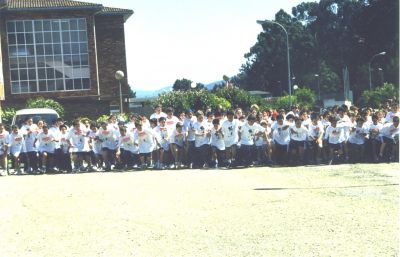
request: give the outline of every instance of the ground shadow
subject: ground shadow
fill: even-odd
[[[376,187],[393,186],[397,186],[400,184],[396,183],[392,183],[394,184],[383,184],[365,185],[359,185],[345,186],[327,187],[316,187],[292,188],[256,188],[252,190],[261,191],[270,191],[289,190],[311,190],[330,189],[351,188],[371,187]]]

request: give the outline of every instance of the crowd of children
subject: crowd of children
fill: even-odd
[[[156,106],[154,114],[148,119],[144,116],[131,114],[128,121],[120,121],[112,114],[107,122],[83,124],[79,119],[74,120],[69,128],[61,117],[49,125],[41,121],[34,124],[31,118],[27,118],[21,128],[15,125],[8,129],[0,123],[0,159],[1,173],[30,174],[53,172],[103,171],[138,169],[221,168],[247,167],[255,165],[295,165],[398,161],[399,121],[400,112],[397,104],[392,104],[388,110],[373,111],[369,108],[359,110],[357,107],[337,106],[321,112],[302,110],[295,106],[287,113],[283,110],[261,110],[256,106],[252,106],[246,114],[242,109],[226,110],[187,110],[176,117],[172,108],[168,108],[163,113],[161,106]]]

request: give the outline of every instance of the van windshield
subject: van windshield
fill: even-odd
[[[33,119],[33,123],[37,124],[38,121],[43,119],[48,126],[52,126],[53,122],[58,118],[58,115],[56,114],[50,114],[46,113],[48,114],[35,114],[27,115],[29,114],[21,115],[17,115],[16,117],[15,124],[18,125],[19,128],[21,128],[21,126],[25,124],[25,120],[29,117],[30,117]]]

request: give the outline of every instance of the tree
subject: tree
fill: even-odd
[[[292,8],[292,16],[281,10],[275,14],[275,21],[283,25],[288,31],[291,60],[291,77],[295,77],[295,83],[299,85],[312,85],[315,90],[316,83],[314,75],[319,74],[321,93],[340,92],[343,85],[342,73],[344,68],[348,69],[350,76],[350,88],[356,98],[360,96],[364,90],[368,89],[368,63],[373,55],[383,51],[388,53],[384,56],[376,59],[372,65],[373,71],[383,68],[385,81],[398,85],[399,55],[399,35],[398,31],[399,17],[399,1],[387,0],[370,0],[364,1],[342,0],[320,0],[319,3],[302,3]],[[287,79],[286,44],[285,34],[278,25],[270,23],[264,23],[262,32],[258,35],[256,44],[245,54],[246,62],[241,66],[240,73],[235,76],[237,82],[242,88],[268,91],[275,95],[281,95],[282,89],[286,90],[288,83]],[[372,80],[375,85],[381,80],[379,76],[373,72]],[[308,19],[313,16],[317,18]]]
[[[49,108],[55,110],[61,117],[64,116],[64,108],[61,104],[56,101],[52,99],[46,99],[42,97],[37,97],[39,98],[33,98],[28,100],[26,104],[26,107],[29,108]]]
[[[205,88],[204,84],[200,83],[196,83],[196,87],[194,88],[192,88],[192,81],[184,78],[180,80],[178,78],[173,85],[173,91],[181,91],[196,90],[200,90],[204,88]]]

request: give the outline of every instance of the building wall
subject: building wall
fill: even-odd
[[[5,102],[3,106],[20,106],[24,104],[28,98],[32,98],[40,96],[47,98],[51,98],[63,103],[68,117],[77,114],[84,116],[95,117],[109,113],[109,107],[111,103],[119,104],[119,86],[114,76],[116,70],[122,70],[127,75],[126,62],[124,28],[124,21],[122,16],[105,16],[105,15],[94,17],[93,11],[78,11],[41,12],[0,13],[0,30],[2,59],[5,89]],[[78,18],[84,17],[87,21],[87,26],[89,59],[91,86],[91,90],[21,94],[11,94],[11,89],[6,27],[6,20],[49,19]],[[126,78],[122,81],[123,95],[128,94],[129,89]],[[97,59],[96,56],[96,41],[97,43]]]
[[[113,97],[112,104],[119,105],[119,84],[115,77],[115,72],[118,70],[124,71],[125,77],[121,82],[123,98],[128,98],[129,88],[127,81],[127,74],[126,55],[125,46],[124,23],[123,16],[96,16],[95,20],[95,24],[99,71],[99,79],[101,86],[101,95]],[[128,107],[124,100],[124,110],[126,111]]]

